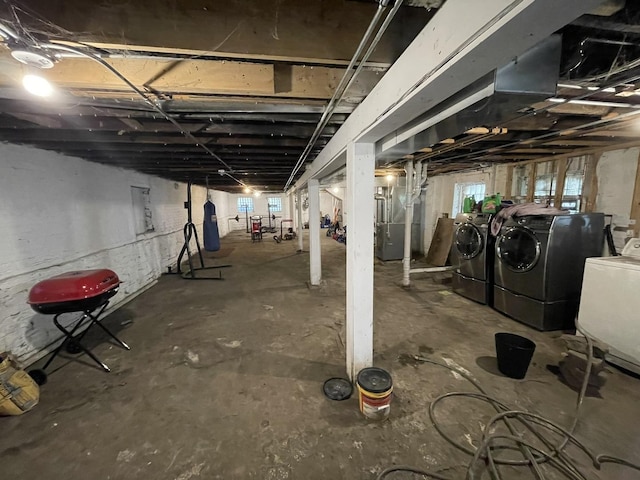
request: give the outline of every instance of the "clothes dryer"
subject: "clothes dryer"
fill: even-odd
[[[479,303],[492,305],[493,253],[493,237],[489,235],[491,216],[487,214],[477,214],[477,215],[458,225],[453,235],[452,256],[452,263],[457,266],[453,273],[452,282],[453,291]]]
[[[601,257],[604,243],[604,213],[524,216],[506,220],[495,243],[494,278],[494,308],[516,320],[543,331],[573,328],[580,299],[582,278],[587,257]]]

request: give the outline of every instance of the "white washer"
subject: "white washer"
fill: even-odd
[[[586,334],[608,345],[610,350],[605,359],[640,375],[640,294],[638,287],[640,283],[640,238],[630,239],[619,257],[587,258],[585,267],[579,313],[579,325]]]

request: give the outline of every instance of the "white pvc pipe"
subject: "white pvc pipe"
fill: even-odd
[[[414,208],[413,193],[414,186],[413,179],[413,175],[414,169],[413,160],[408,160],[405,167],[406,179],[406,194],[405,217],[404,247],[403,262],[403,276],[402,285],[406,287],[410,286],[410,273],[411,251],[411,239],[413,215]]]
[[[429,267],[413,269],[409,269],[411,274],[420,273],[433,273],[450,271],[455,270],[456,266],[444,266],[442,267]]]

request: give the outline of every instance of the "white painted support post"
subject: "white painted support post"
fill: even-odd
[[[350,143],[347,148],[347,185],[345,199],[348,210],[358,213],[349,216],[347,249],[346,296],[346,368],[350,379],[354,380],[361,369],[372,366],[373,358],[373,298],[374,276],[374,219],[375,209],[374,188],[375,166],[375,148],[373,143]]]
[[[293,193],[292,193],[288,195],[289,202],[289,206],[288,219],[292,219],[292,223],[288,225],[296,230],[295,229],[295,204],[294,197]]]
[[[298,251],[302,252],[304,248],[303,235],[303,218],[302,211],[303,213],[302,204],[303,200],[302,199],[302,193],[300,189],[296,190],[297,206],[297,210],[296,214],[297,218],[297,225],[298,247]]]
[[[320,285],[322,276],[321,267],[320,223],[319,185],[318,179],[310,179],[308,183],[309,207],[309,240],[310,262],[310,282],[312,286],[316,286]]]
[[[414,170],[413,159],[406,162],[405,170],[406,176],[406,190],[405,213],[404,245],[403,264],[403,277],[402,284],[405,288],[410,286],[411,247],[412,224],[413,220],[414,202],[413,195],[414,183],[413,174]]]

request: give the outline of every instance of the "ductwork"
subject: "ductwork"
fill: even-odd
[[[559,74],[562,40],[560,35],[553,35],[501,68],[489,73],[458,93],[414,120],[402,128],[388,135],[376,144],[376,156],[378,160],[387,161],[395,160],[433,146],[444,140],[458,136],[476,127],[498,127],[522,114],[520,110],[555,95]]]

